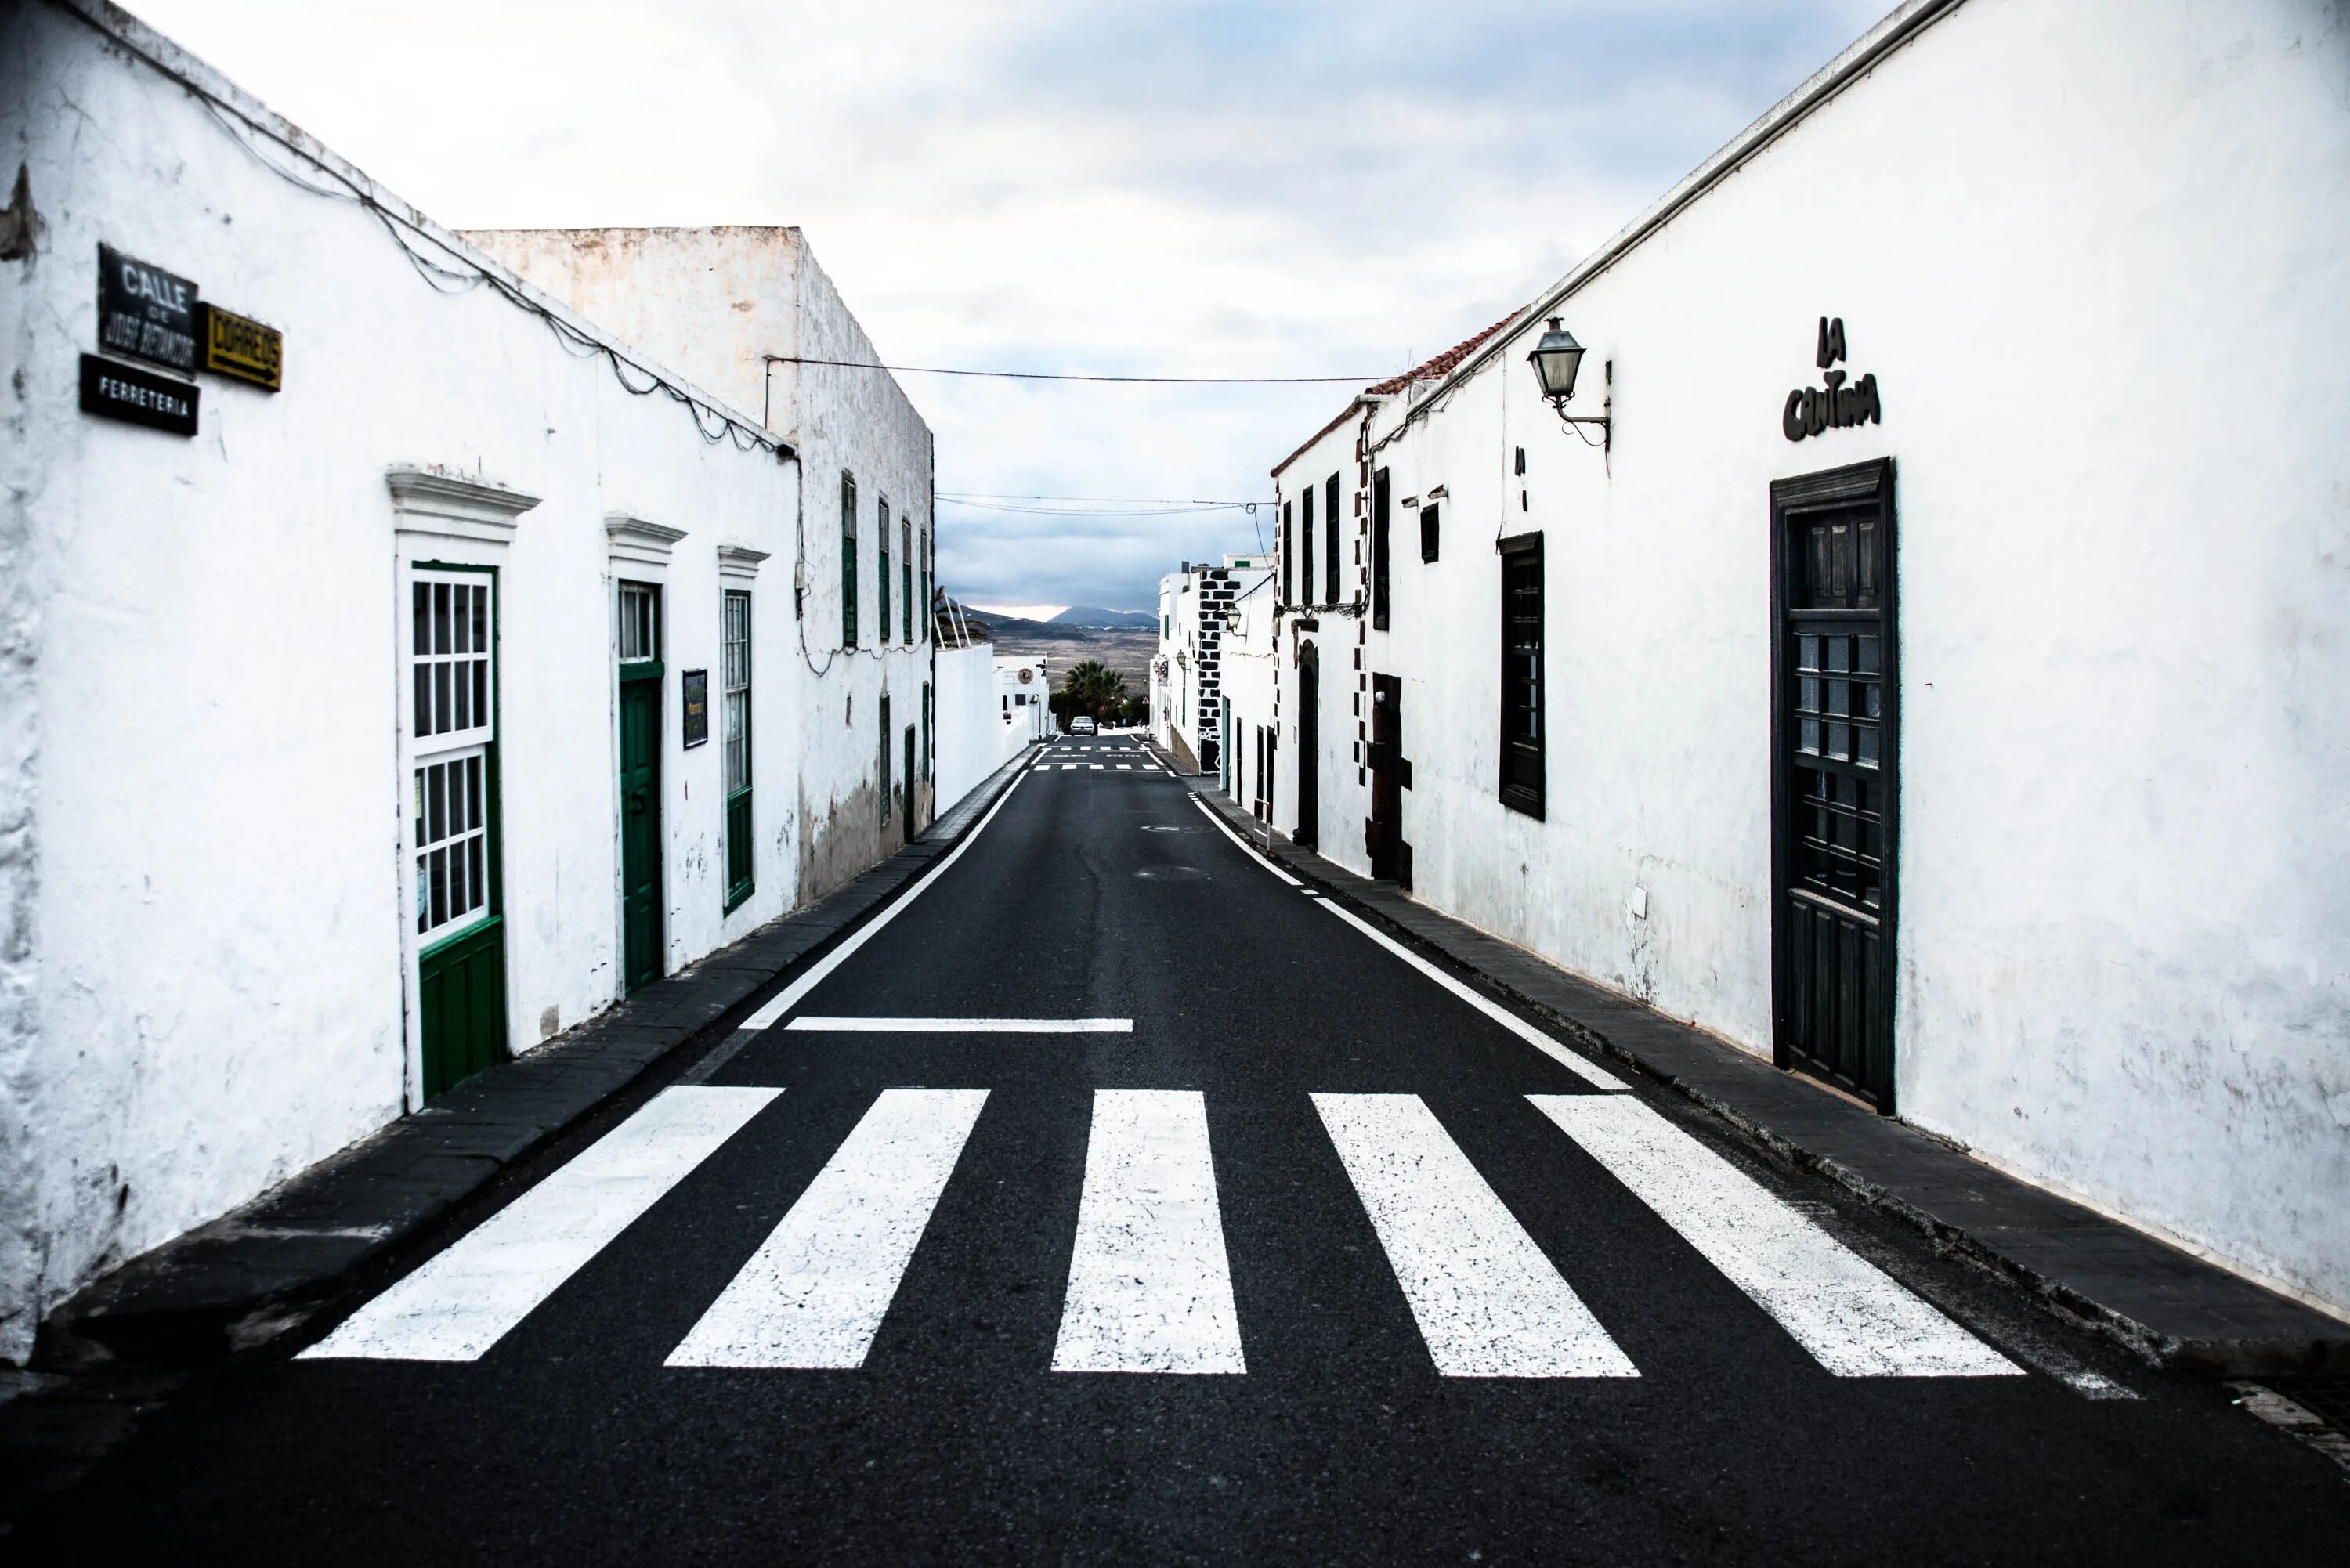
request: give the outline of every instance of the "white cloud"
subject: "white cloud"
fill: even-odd
[[[886,358],[902,363],[1166,374],[1391,374],[1521,304],[1866,26],[1887,0],[1629,0],[1314,4],[813,4],[401,1],[145,0],[140,14],[442,221],[456,226],[796,223]],[[1123,388],[905,379],[935,431],[944,491],[1247,499],[1269,495],[1268,467],[1344,404],[1347,388]],[[1016,518],[941,508],[942,579],[978,598],[1146,605],[1173,562],[1261,545],[1247,517]]]

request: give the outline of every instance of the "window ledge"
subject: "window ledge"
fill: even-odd
[[[463,539],[500,545],[507,545],[517,529],[519,515],[539,505],[541,498],[479,479],[470,479],[425,466],[401,464],[387,469],[386,481],[393,504],[397,528],[403,534]]]
[[[720,576],[723,579],[747,581],[755,579],[762,563],[769,557],[770,552],[761,551],[742,544],[725,543],[716,547]]]
[[[664,567],[669,562],[674,544],[687,535],[688,531],[655,524],[628,514],[615,512],[606,515],[605,526],[609,543],[609,558],[615,562]]]

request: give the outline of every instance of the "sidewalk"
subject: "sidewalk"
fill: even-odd
[[[2251,1376],[2350,1370],[2350,1326],[2083,1207],[1997,1171],[1937,1138],[1556,968],[1524,950],[1416,902],[1391,884],[1362,878],[1274,833],[1214,792],[1210,780],[1198,788],[1200,797],[1284,869],[1600,1055],[1613,1058],[1695,1101],[1744,1137],[1778,1158],[1828,1177],[1950,1250],[2032,1293],[2044,1304],[2159,1365]]]
[[[623,1096],[648,1097],[700,1048],[726,1038],[735,1023],[910,886],[962,838],[1030,758],[1024,750],[935,822],[926,835],[813,905],[780,918],[677,974],[651,983],[560,1039],[491,1069],[228,1214],[127,1262],[60,1304],[43,1324],[33,1366],[45,1372],[125,1363],[153,1369],[192,1368],[259,1345],[286,1333],[400,1261],[509,1170]]]

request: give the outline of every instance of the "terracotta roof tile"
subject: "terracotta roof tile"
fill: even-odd
[[[1519,313],[1513,312],[1404,374],[1372,385],[1365,389],[1371,394],[1393,394],[1402,392],[1414,381],[1440,378],[1454,369],[1473,350],[1516,318]]]

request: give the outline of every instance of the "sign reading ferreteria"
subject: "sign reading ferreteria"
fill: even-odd
[[[1846,370],[1836,367],[1847,357],[1843,319],[1822,317],[1819,322],[1815,362],[1825,386],[1801,388],[1789,391],[1783,408],[1782,430],[1787,440],[1796,442],[1831,428],[1847,428],[1866,423],[1881,423],[1881,402],[1876,377],[1871,372],[1852,382]]]
[[[197,322],[198,291],[196,284],[100,244],[99,250],[99,345],[106,352],[142,359],[188,375],[198,366]]]
[[[94,355],[84,354],[80,362],[80,408],[84,412],[116,419],[188,437],[197,434],[199,387]]]
[[[276,392],[282,388],[283,358],[283,335],[278,330],[207,303],[199,305],[196,317],[203,353],[203,369]]]
[[[683,717],[682,747],[688,750],[704,743],[709,740],[709,718],[707,700],[708,672],[706,669],[684,670],[681,680]]]

